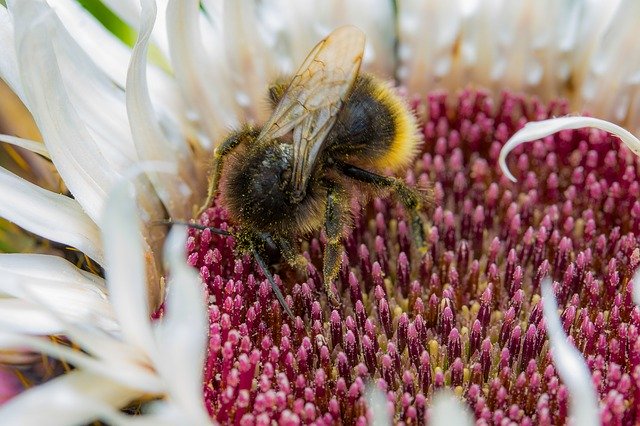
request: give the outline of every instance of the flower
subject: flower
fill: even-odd
[[[366,383],[373,379],[392,405],[394,422],[421,423],[428,417],[428,402],[439,388],[449,387],[466,400],[480,423],[561,424],[567,422],[572,377],[582,381],[590,368],[601,405],[600,416],[605,423],[630,423],[637,417],[635,395],[640,369],[634,347],[639,343],[640,309],[632,303],[631,280],[640,260],[636,217],[615,212],[637,209],[637,159],[618,139],[596,130],[570,130],[536,141],[528,152],[518,147],[512,160],[520,180],[512,184],[498,166],[502,145],[530,118],[542,119],[567,113],[566,103],[549,104],[506,93],[496,102],[486,93],[467,90],[455,97],[437,93],[415,101],[415,110],[424,111],[425,152],[405,178],[410,184],[435,182],[435,209],[430,216],[429,249],[420,257],[412,244],[403,210],[389,199],[376,199],[370,208],[363,206],[345,243],[346,252],[337,286],[343,305],[334,310],[321,293],[322,235],[308,241],[308,280],[296,281],[285,268],[281,285],[297,321],[288,322],[266,282],[248,258],[233,258],[233,239],[195,230],[188,241],[189,263],[198,268],[211,294],[209,352],[205,376],[205,401],[212,416],[222,423],[237,422],[250,424],[270,417],[285,422],[358,423],[366,419]],[[202,225],[226,228],[226,210],[215,206],[200,218]],[[595,396],[589,406],[589,375],[577,402],[587,418],[597,417]],[[547,343],[547,326],[557,335],[567,334],[586,357],[587,366],[555,337]],[[540,282],[548,275],[554,278],[554,290],[546,289],[544,316]],[[554,297],[563,308],[559,319],[555,318]],[[585,374],[564,375],[568,368]]]
[[[171,423],[186,415],[194,422],[207,422],[195,388],[204,373],[204,405],[217,420],[282,421],[366,420],[365,387],[368,379],[382,389],[395,420],[442,419],[427,408],[435,389],[449,387],[466,400],[479,421],[557,422],[566,419],[574,393],[563,366],[581,365],[551,318],[554,308],[545,297],[545,320],[538,288],[545,275],[552,274],[563,329],[587,357],[604,422],[633,421],[635,405],[638,308],[632,305],[630,280],[638,264],[635,157],[602,131],[571,130],[533,143],[530,152],[519,146],[509,160],[522,181],[513,184],[497,168],[502,145],[527,122],[581,110],[638,130],[636,82],[634,2],[440,2],[355,0],[314,6],[305,3],[257,2],[166,1],[157,10],[153,0],[142,0],[140,6],[109,0],[114,12],[140,32],[131,51],[71,0],[15,0],[0,8],[0,75],[31,111],[45,144],[2,136],[3,141],[32,150],[51,161],[72,197],[37,187],[0,168],[0,190],[8,203],[0,203],[0,215],[43,238],[73,247],[88,256],[79,268],[58,256],[25,254],[0,255],[0,344],[2,348],[30,348],[72,361],[74,370],[13,398],[0,412],[48,417],[58,413],[60,421],[127,420],[117,409],[145,396],[153,397],[151,419]],[[204,371],[200,367],[202,329],[197,312],[204,306],[173,242],[170,291],[160,319],[150,326],[149,312],[164,300],[164,275],[159,254],[165,234],[149,224],[168,213],[173,219],[188,219],[204,195],[210,151],[231,126],[266,119],[261,104],[267,84],[276,74],[290,72],[320,37],[345,22],[359,26],[368,36],[364,67],[382,75],[396,75],[424,123],[425,151],[406,178],[412,184],[434,183],[437,207],[429,215],[430,248],[424,257],[412,250],[402,210],[385,198],[368,205],[345,244],[347,255],[337,287],[345,297],[344,307],[331,311],[317,289],[323,237],[310,237],[307,253],[312,261],[306,282],[284,268],[280,284],[299,319],[292,323],[282,316],[266,282],[249,259],[235,259],[232,239],[191,231],[188,262],[198,267],[210,298],[208,350]],[[151,43],[168,59],[171,74],[146,61]],[[226,213],[216,205],[198,219],[203,224],[223,225]],[[62,334],[83,352],[35,336]],[[127,196],[132,174],[136,175],[137,210]],[[541,100],[500,92],[503,88],[539,95]],[[469,82],[489,88],[489,92],[468,89],[454,95]],[[546,342],[546,323],[552,328],[552,350]],[[61,397],[44,408],[40,401],[53,395]],[[447,89],[450,94],[425,94],[435,88]],[[166,173],[158,163],[173,165],[174,174]],[[563,95],[570,105],[552,100]]]

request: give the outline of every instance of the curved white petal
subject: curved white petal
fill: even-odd
[[[95,374],[85,371],[76,370],[65,374],[46,383],[37,386],[22,393],[8,402],[0,406],[0,418],[4,424],[10,425],[37,426],[45,424],[53,426],[58,425],[87,424],[98,418],[99,413],[92,402],[97,401],[112,406],[121,407],[139,395],[139,393],[117,383]]]
[[[104,281],[95,275],[82,271],[64,259],[55,256],[34,254],[0,254],[0,276],[4,277],[0,283],[0,292],[30,302],[43,304],[68,321],[94,325],[104,330],[112,331],[118,329],[112,309],[108,301]]]
[[[566,335],[563,330],[558,313],[558,309],[552,287],[551,278],[546,278],[542,284],[543,310],[551,347],[551,354],[560,377],[569,390],[570,400],[570,414],[576,424],[587,426],[596,426],[600,424],[599,408],[598,399],[592,381],[590,372],[582,355],[572,344],[568,343]]]
[[[74,0],[47,0],[61,20],[65,28],[77,43],[99,68],[120,88],[124,88],[126,84],[127,67],[130,61],[131,49],[96,20],[90,13]],[[171,118],[171,122],[179,123],[179,118],[184,108],[181,101],[178,89],[170,77],[156,66],[150,65],[147,70],[148,74],[150,94],[155,106],[162,112],[163,116]],[[133,2],[135,6],[139,8],[138,2]]]
[[[434,426],[470,426],[475,424],[474,419],[467,406],[457,397],[453,393],[446,391],[441,391],[436,394],[432,402],[430,420],[430,424]]]
[[[124,21],[134,28],[138,28],[144,19],[144,14],[139,0],[104,0],[104,3]],[[165,30],[166,15],[166,7],[168,0],[158,0],[158,15],[157,20],[159,25],[152,31],[152,36],[153,42],[159,49],[166,58],[169,58],[167,34]]]
[[[9,220],[29,231],[53,241],[59,242],[79,249],[100,264],[104,262],[99,231],[95,223],[84,213],[82,208],[77,201],[63,195],[54,193],[41,188],[15,175],[0,167],[0,194],[4,200],[12,200],[0,203],[0,216]]]
[[[70,101],[77,110],[91,135],[102,150],[103,158],[108,162],[115,178],[138,162],[138,154],[134,145],[123,90],[115,85],[110,79],[72,37],[56,17],[53,21],[56,29],[54,41],[54,45],[65,86],[69,93]],[[155,192],[146,179],[140,179],[137,183],[140,187],[137,193],[142,215],[144,221],[158,220],[166,215]],[[73,19],[78,13],[78,8],[83,9],[77,4],[70,5],[68,0],[48,0],[55,5],[58,13],[64,16],[72,15]],[[86,23],[97,25],[92,18],[84,16],[84,20],[71,19],[76,30],[86,27]],[[81,41],[92,37],[92,32],[83,35],[82,31],[76,31],[76,35]],[[155,237],[149,236],[149,243],[155,245]],[[168,120],[168,126],[178,128]],[[101,51],[108,54],[106,45]],[[126,67],[126,58],[118,58],[125,61],[122,65]],[[180,98],[174,92],[173,99]],[[166,105],[163,105],[163,111],[167,111]],[[155,235],[159,233],[160,229],[156,229]],[[86,96],[89,92],[93,96]],[[181,133],[179,128],[176,133]]]
[[[156,331],[158,346],[158,371],[167,383],[167,390],[171,397],[183,409],[184,415],[189,417],[190,422],[207,423],[208,416],[202,401],[203,371],[208,330],[207,306],[203,285],[196,270],[186,264],[186,228],[176,225],[169,234],[165,247],[165,258],[168,265],[170,279],[166,301],[166,312]]]
[[[0,327],[4,330],[16,333],[34,335],[51,335],[60,334],[64,329],[64,325],[56,318],[40,306],[25,300],[0,297]]]
[[[147,53],[150,34],[153,27],[156,10],[153,0],[143,0],[142,19],[140,32],[134,48],[128,73],[126,96],[127,110],[134,140],[140,158],[144,161],[157,161],[178,164],[179,169],[178,176],[149,172],[148,175],[158,195],[173,218],[181,218],[190,217],[194,195],[193,188],[198,185],[193,173],[192,162],[186,144],[168,140],[163,133],[158,122],[149,97],[146,75]]]
[[[40,142],[35,141],[14,136],[4,134],[0,134],[0,142],[6,143],[26,149],[30,151],[38,154],[46,158],[50,158],[49,154],[44,144]]]
[[[52,40],[56,33],[55,14],[45,5],[35,0],[13,2],[12,12],[15,20],[16,48],[20,72],[28,106],[44,137],[45,143],[57,170],[76,199],[93,220],[97,220],[108,191],[117,175],[110,167],[71,103],[58,67]]]
[[[141,236],[137,209],[134,201],[133,186],[129,181],[123,180],[114,187],[105,208],[102,221],[102,234],[105,250],[106,275],[109,291],[109,297],[119,323],[123,337],[130,345],[140,348],[143,353],[155,353],[156,347],[153,339],[149,322],[150,315],[149,311],[146,284],[144,244]]]
[[[20,79],[14,43],[14,30],[12,20],[7,10],[4,6],[0,5],[0,78],[6,82],[14,93],[16,93],[21,100],[25,101],[24,91]]]
[[[167,18],[167,29],[172,66],[177,80],[190,107],[187,117],[206,132],[203,148],[210,150],[230,129],[238,125],[236,104],[231,94],[231,88],[224,79],[225,64],[207,62],[206,50],[202,43],[202,35],[200,29],[200,17],[199,0],[170,0],[168,5]],[[218,40],[214,43],[220,44]]]
[[[24,297],[30,300],[8,299],[0,299],[0,312],[6,312],[12,315],[8,318],[0,316],[0,327],[8,334],[4,334],[6,347],[19,347],[21,340],[16,344],[15,333],[43,335],[62,334],[92,358],[87,358],[85,368],[95,368],[99,372],[134,388],[153,393],[161,393],[160,386],[154,371],[150,366],[150,361],[147,355],[127,343],[120,340],[117,331],[109,332],[88,321],[80,321],[68,318],[55,306],[53,306],[39,294],[27,286],[23,286],[22,292],[16,292],[16,297]],[[58,346],[54,345],[53,350],[40,340],[32,339],[26,341],[25,346],[31,345],[34,349],[52,354],[59,357],[61,353],[57,351]],[[25,324],[16,324],[17,320],[24,318],[26,313],[34,313],[37,317],[26,319]],[[34,331],[37,326],[47,329],[57,328],[51,333]],[[108,368],[100,367],[100,362],[96,363],[96,360],[109,364]],[[17,312],[20,307],[24,308],[24,312]]]
[[[58,359],[64,360],[79,369],[85,370],[117,382],[138,392],[140,396],[144,394],[161,394],[164,390],[164,384],[148,365],[140,364],[114,362],[108,358],[109,354],[105,354],[104,359],[91,357],[77,349],[49,340],[49,338],[28,336],[0,330],[0,350],[29,350],[42,353]]]
[[[506,164],[506,158],[510,152],[518,146],[524,143],[540,139],[563,130],[575,129],[591,127],[606,131],[620,138],[627,147],[637,155],[640,155],[640,140],[624,128],[604,120],[590,117],[574,116],[557,118],[535,122],[529,122],[509,139],[502,148],[499,157],[499,164],[505,176],[515,183],[517,180],[509,170]]]
[[[135,28],[139,25],[140,5],[138,0],[104,0],[103,3],[121,19],[125,22],[130,26]]]
[[[49,6],[44,4],[42,9],[47,10],[51,18],[51,26],[53,30],[51,40],[64,86],[71,103],[96,144],[105,160],[116,172],[126,169],[137,160],[137,156],[130,132],[125,106],[123,90],[115,85],[107,75],[102,71],[69,33]],[[103,46],[102,51],[107,48]]]

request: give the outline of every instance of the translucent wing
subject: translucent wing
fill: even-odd
[[[348,96],[358,74],[364,50],[365,37],[362,31],[352,26],[346,26],[337,29],[315,46],[293,78],[290,84],[258,138],[258,143],[283,136],[293,129],[293,158],[291,183],[293,190],[299,194],[304,193],[309,176],[321,150],[327,135],[335,123],[337,115]]]

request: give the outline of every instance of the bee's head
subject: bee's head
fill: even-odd
[[[245,224],[268,230],[275,226],[287,216],[295,206],[296,202],[289,188],[289,184],[291,176],[291,145],[282,143],[276,143],[255,148],[250,147],[244,151],[235,156],[235,160],[226,167],[224,180],[222,184],[222,194],[224,198],[224,202],[235,219]]]

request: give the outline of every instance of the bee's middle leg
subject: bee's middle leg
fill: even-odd
[[[276,239],[277,243],[284,258],[289,265],[293,267],[301,270],[307,266],[308,260],[302,255],[295,250],[293,245],[289,239],[282,237]]]
[[[350,224],[349,202],[343,191],[334,184],[331,184],[328,191],[325,215],[325,231],[327,241],[324,254],[323,265],[324,288],[330,302],[335,306],[339,306],[340,303],[336,295],[331,291],[331,285],[339,273],[342,257],[343,250],[342,239],[342,233],[345,226]]]

